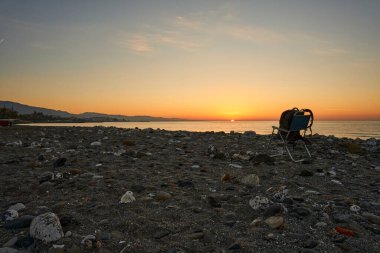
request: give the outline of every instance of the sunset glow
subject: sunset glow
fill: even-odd
[[[224,120],[229,121],[278,119],[283,110],[295,107],[313,109],[316,119],[327,120],[380,120],[380,15],[380,1],[298,1],[294,0],[278,1],[174,1],[169,0],[149,1],[19,1],[5,0],[0,2],[0,99],[75,113],[89,112],[129,115],[144,115],[202,120]]]

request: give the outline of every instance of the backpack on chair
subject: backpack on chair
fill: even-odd
[[[310,113],[310,121],[308,127],[311,133],[311,127],[313,123],[313,114],[311,110],[309,109],[302,109],[300,110],[296,107],[293,108],[282,113],[279,121],[279,125],[280,129],[289,130],[291,126],[294,115],[302,115],[306,112]],[[293,131],[295,132],[291,132],[288,138],[289,142],[294,142],[297,140],[304,140],[303,136],[301,135],[300,131]],[[280,134],[283,136],[286,136],[286,132],[280,130]]]

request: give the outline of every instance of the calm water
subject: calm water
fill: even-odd
[[[48,123],[30,124],[28,125],[47,126],[69,126],[90,127],[97,126],[125,128],[133,128],[137,127],[142,129],[147,128],[171,130],[178,130],[204,132],[209,131],[221,131],[228,132],[233,131],[237,132],[254,131],[259,134],[270,134],[272,130],[273,125],[278,126],[278,121],[237,121],[233,122],[225,121],[180,121],[178,122],[115,122],[93,123]],[[380,139],[380,121],[316,121],[312,127],[313,133],[317,133],[323,135],[333,135],[337,137],[360,138],[364,139],[373,138]]]

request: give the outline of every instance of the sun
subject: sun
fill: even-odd
[[[230,122],[234,122],[236,120],[232,119],[231,118]]]

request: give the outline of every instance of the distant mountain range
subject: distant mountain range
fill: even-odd
[[[86,112],[79,114],[73,114],[65,111],[49,109],[40,107],[31,106],[15,102],[7,101],[0,101],[0,108],[7,108],[16,111],[20,114],[32,114],[35,112],[56,117],[67,118],[89,119],[101,118],[108,119],[115,119],[125,121],[138,121],[136,122],[143,121],[182,121],[185,119],[173,118],[169,118],[146,116],[135,116],[115,115],[105,114],[93,112]]]

